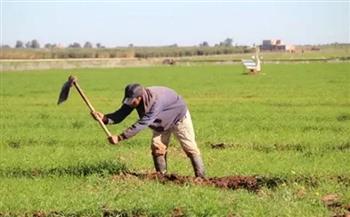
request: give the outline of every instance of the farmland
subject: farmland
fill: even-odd
[[[261,76],[249,76],[242,73],[242,65],[161,66],[131,68],[53,70],[1,72],[1,85],[0,204],[0,216],[48,215],[55,216],[142,216],[322,216],[343,215],[350,204],[350,63],[313,63],[309,64],[265,64]],[[241,176],[259,177],[261,183],[257,192],[242,188],[231,190],[191,183],[178,184],[170,182],[164,183],[133,175],[133,173],[146,174],[153,172],[153,164],[150,152],[150,130],[145,130],[135,137],[116,146],[109,145],[101,129],[91,118],[86,107],[76,92],[72,91],[70,99],[61,106],[56,105],[60,87],[70,74],[78,76],[80,85],[89,97],[96,109],[105,113],[113,111],[120,105],[125,84],[138,81],[146,86],[159,85],[171,87],[184,97],[190,109],[198,143],[203,155],[208,177]],[[193,173],[190,163],[177,142],[173,139],[168,154],[169,172],[188,177]],[[120,125],[107,126],[113,133],[118,134],[137,119],[135,112]],[[327,206],[322,199],[330,195],[336,195],[336,202]]]
[[[240,64],[242,59],[247,59],[252,57],[255,53],[254,48],[245,48],[248,50],[243,51],[238,47],[209,47],[205,48],[197,47],[179,47],[175,48],[163,47],[150,47],[148,48],[134,48],[136,53],[141,52],[137,55],[132,52],[124,55],[127,50],[109,49],[59,49],[55,50],[41,49],[2,49],[0,56],[0,61],[3,71],[39,70],[56,69],[105,68],[128,67],[139,67],[167,65],[172,61],[174,65],[182,65],[189,66],[205,64]],[[260,52],[260,57],[264,63],[301,63],[324,62],[342,62],[350,60],[349,52],[350,44],[342,45],[324,45],[320,46],[319,50],[313,50],[308,46],[301,46],[294,52],[264,51]],[[230,50],[230,52],[220,52],[226,49]],[[119,55],[112,52],[119,52],[123,52]],[[60,58],[58,54],[63,55]],[[58,52],[57,57],[55,52]]]

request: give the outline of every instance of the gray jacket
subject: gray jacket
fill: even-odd
[[[146,127],[149,127],[154,130],[160,132],[168,130],[184,117],[187,111],[187,107],[184,101],[181,96],[177,94],[174,90],[166,87],[148,87],[143,90],[142,100],[140,104],[136,109],[139,116],[139,120],[126,129],[121,135],[125,140],[133,136]],[[115,124],[119,123],[125,119],[133,110],[133,108],[125,104],[123,104],[120,109],[119,109],[113,113],[106,114],[107,120],[105,123]]]

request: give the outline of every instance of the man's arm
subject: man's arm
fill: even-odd
[[[133,108],[127,105],[123,104],[118,110],[113,113],[111,113],[104,115],[103,119],[102,119],[105,124],[117,124],[123,121],[133,110]]]
[[[104,115],[103,113],[96,111],[91,112],[92,117],[97,120],[100,119],[101,119],[104,124],[116,124],[121,122],[122,121],[132,112],[133,108],[130,107],[124,104],[123,104],[120,109],[119,108],[116,112]]]
[[[108,114],[104,115],[103,113],[96,111],[91,112],[91,114],[95,120],[101,119],[104,124],[116,124],[122,122],[133,110],[133,108],[127,105],[123,104],[118,110],[113,113]],[[115,136],[111,135],[113,136],[108,137],[109,142],[112,144],[116,144],[126,138],[125,137],[122,133],[121,135]]]
[[[154,122],[161,110],[160,104],[156,103],[152,106],[152,107],[149,112],[146,113],[143,117],[133,124],[128,128],[121,134],[117,137],[119,141],[123,140],[128,139],[135,135],[143,129],[147,127]]]

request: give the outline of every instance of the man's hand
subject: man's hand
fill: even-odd
[[[116,143],[120,142],[119,137],[117,136],[113,136],[113,135],[109,137],[108,136],[108,141],[112,144],[118,144]]]
[[[92,117],[96,120],[98,121],[98,119],[103,120],[104,116],[104,114],[100,112],[96,111],[92,111],[94,112],[91,112]]]

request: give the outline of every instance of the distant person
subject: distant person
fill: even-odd
[[[121,122],[135,109],[138,111],[139,119],[122,133],[120,135],[108,137],[110,144],[116,144],[122,141],[130,138],[142,130],[147,127],[151,128],[153,132],[151,148],[155,168],[157,172],[165,174],[167,170],[167,147],[169,143],[171,134],[174,134],[180,143],[184,151],[191,161],[194,171],[196,177],[205,177],[204,167],[200,151],[197,146],[195,139],[195,135],[190,114],[188,109],[183,99],[172,89],[165,87],[144,87],[139,84],[130,84],[125,87],[124,99],[122,101],[122,105],[116,112],[104,115],[102,112],[92,112],[93,118],[100,119],[106,124],[117,124]]]

